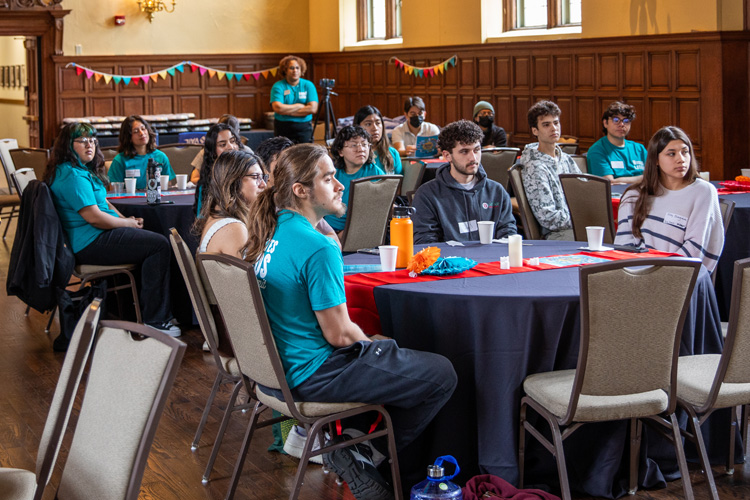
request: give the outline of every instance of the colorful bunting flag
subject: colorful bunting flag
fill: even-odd
[[[434,77],[438,74],[442,74],[446,71],[450,65],[455,67],[457,63],[457,56],[455,55],[450,58],[433,66],[427,67],[420,67],[412,66],[394,56],[389,60],[398,68],[403,70],[407,74],[422,78],[427,76]]]

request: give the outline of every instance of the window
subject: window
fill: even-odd
[[[358,0],[357,7],[358,40],[363,40],[380,39],[384,40],[401,37],[401,0]]]
[[[581,24],[581,0],[504,0],[504,27],[505,31],[517,29],[534,28],[548,29],[561,26]]]

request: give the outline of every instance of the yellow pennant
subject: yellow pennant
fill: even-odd
[[[107,85],[111,81],[112,77],[111,75],[105,74],[104,77],[105,82]]]
[[[217,72],[218,76],[218,79],[221,80],[224,78],[226,73],[221,71],[219,71]]]
[[[167,77],[167,71],[165,70],[166,71],[159,72],[159,76],[163,79],[166,79]]]
[[[275,77],[277,73],[278,68],[274,68],[270,70],[271,75]]]

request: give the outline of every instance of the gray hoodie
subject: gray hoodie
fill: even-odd
[[[488,178],[481,165],[476,176],[478,181],[473,188],[466,190],[450,174],[450,164],[439,167],[435,179],[424,184],[417,190],[413,202],[416,212],[413,217],[414,225],[414,243],[444,242],[449,240],[464,241],[479,241],[477,221],[495,221],[495,239],[515,234],[517,230],[513,215],[510,197],[501,184]]]

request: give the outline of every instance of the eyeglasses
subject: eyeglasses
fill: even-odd
[[[343,147],[350,149],[351,150],[368,150],[370,146],[370,144],[366,142],[356,142],[358,143],[348,144]]]
[[[73,142],[76,142],[85,146],[91,145],[95,146],[98,144],[98,140],[95,138],[84,137],[84,138],[75,139]]]
[[[616,125],[617,125],[621,122],[625,125],[626,125],[630,124],[632,120],[628,118],[611,117],[612,122]]]
[[[256,184],[260,186],[262,180],[263,183],[267,183],[269,179],[269,175],[265,174],[260,174],[257,173],[253,174],[249,174],[245,175],[245,177],[249,177],[255,180]]]

